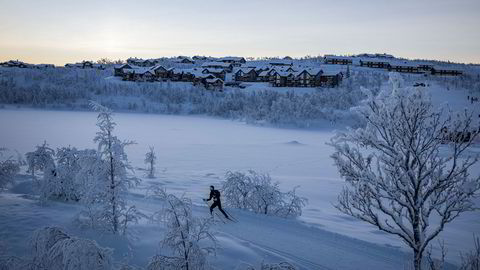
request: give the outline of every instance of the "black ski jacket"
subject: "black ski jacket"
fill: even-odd
[[[213,190],[210,192],[210,196],[209,199],[206,200],[209,201],[213,198],[214,203],[215,202],[220,201],[220,192],[217,190]]]

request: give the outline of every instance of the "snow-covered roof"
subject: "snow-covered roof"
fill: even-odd
[[[343,56],[329,55],[325,55],[324,58],[327,59],[334,59],[349,60],[353,60],[353,57],[347,56]]]
[[[233,66],[230,64],[232,63],[218,62],[207,62],[203,64],[202,63],[202,67],[221,67],[225,68]]]
[[[220,73],[225,72],[225,70],[221,68],[204,68],[203,71],[205,71],[205,70],[210,73]]]
[[[153,75],[153,73],[150,67],[135,67],[137,68],[133,68],[127,69],[129,68],[124,69],[124,72],[132,74],[138,74],[140,75],[149,73]]]
[[[220,61],[233,61],[238,62],[243,60],[244,62],[245,60],[245,58],[243,57],[239,57],[230,56],[226,57],[222,57],[217,59]]]
[[[206,82],[209,83],[214,83],[219,81],[223,83],[223,80],[222,80],[218,78],[214,78],[210,79],[206,79]]]

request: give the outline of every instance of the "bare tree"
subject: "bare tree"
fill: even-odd
[[[371,95],[359,111],[367,123],[365,127],[338,134],[330,144],[336,149],[332,156],[341,175],[347,181],[347,185],[339,196],[337,208],[344,213],[376,226],[380,230],[399,237],[413,250],[415,270],[421,269],[423,253],[431,241],[443,230],[445,226],[464,212],[476,210],[472,199],[480,188],[480,176],[470,176],[469,169],[478,161],[478,156],[472,158],[467,152],[479,130],[472,131],[472,116],[466,113],[451,117],[447,116],[441,111],[435,111],[429,99],[421,91],[401,87],[401,80],[391,76],[392,92],[381,92],[376,98]],[[444,146],[441,139],[445,127],[456,134],[468,134],[472,136],[456,136]],[[440,150],[444,147],[448,154]]]

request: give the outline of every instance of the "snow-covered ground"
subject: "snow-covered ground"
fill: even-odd
[[[250,169],[270,174],[274,180],[280,180],[282,191],[300,185],[298,193],[308,198],[309,202],[302,216],[295,221],[263,216],[229,209],[241,221],[236,224],[220,224],[216,226],[221,247],[212,263],[221,269],[232,269],[243,262],[257,264],[263,260],[268,261],[289,260],[303,269],[404,269],[409,259],[405,245],[397,238],[380,232],[374,228],[340,213],[333,205],[344,183],[340,178],[330,157],[332,149],[326,144],[335,133],[333,129],[314,130],[282,129],[252,126],[241,122],[189,116],[174,116],[128,113],[117,113],[114,118],[118,124],[116,131],[119,138],[136,140],[137,144],[127,149],[130,161],[136,170],[136,175],[145,179],[138,189],[133,190],[128,199],[146,213],[158,210],[155,202],[144,199],[145,187],[152,183],[163,183],[169,192],[188,195],[196,205],[194,211],[198,215],[205,215],[209,212],[201,200],[208,195],[208,185],[219,186],[227,171],[245,171]],[[129,248],[127,241],[78,229],[72,221],[80,206],[71,204],[53,203],[46,207],[39,206],[28,196],[21,195],[30,193],[28,178],[24,178],[12,191],[0,195],[0,237],[12,253],[25,254],[28,238],[32,231],[43,225],[61,225],[77,235],[96,239],[103,246],[115,247],[115,256],[118,261],[131,248],[131,263],[144,266],[149,257],[154,255],[158,248],[161,232],[156,225],[144,223],[134,226],[136,239]],[[96,131],[96,114],[92,112],[51,111],[8,108],[0,110],[0,145],[24,154],[45,140],[54,148],[69,145],[79,148],[94,148],[93,138]],[[473,244],[472,234],[480,232],[480,213],[466,213],[448,225],[439,238],[444,239],[448,250],[448,261],[459,262],[459,252],[471,249]],[[474,109],[474,115],[480,115],[480,105],[468,103],[466,92],[445,89],[435,84],[424,90],[432,92],[433,101],[439,105],[446,101],[455,111],[465,108]],[[150,146],[154,146],[158,156],[157,179],[144,178],[144,155]],[[473,173],[479,175],[480,164],[476,164]],[[480,152],[478,145],[473,151]]]

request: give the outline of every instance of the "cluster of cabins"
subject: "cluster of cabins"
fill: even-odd
[[[226,57],[214,59],[201,58],[199,57],[190,59],[185,57],[179,57],[173,61],[179,64],[190,64],[190,67],[167,67],[159,64],[161,60],[151,59],[142,59],[132,58],[128,59],[126,64],[118,65],[114,67],[114,75],[128,81],[178,81],[191,82],[196,85],[200,84],[209,89],[222,91],[225,80],[231,85],[237,85],[242,82],[267,82],[276,87],[304,87],[337,86],[343,78],[343,71],[339,68],[333,68],[330,66],[314,67],[306,67],[294,66],[292,61],[272,61],[265,65],[253,66],[247,65],[246,60],[242,57]],[[194,68],[195,61],[197,64]]]
[[[328,55],[324,57],[324,61],[326,64],[341,65],[355,65],[363,67],[382,69],[395,72],[419,74],[428,74],[444,76],[458,76],[463,74],[461,70],[456,69],[445,66],[434,65],[429,62],[408,61],[404,61],[397,59],[390,55],[386,54],[361,54],[363,55],[351,56],[340,56]]]
[[[27,63],[17,60],[11,60],[9,61],[0,63],[0,66],[4,67],[8,67],[27,68],[45,69],[50,68],[54,68],[56,67],[52,64],[31,64]]]
[[[73,68],[90,69],[95,69],[104,70],[106,67],[104,65],[100,64],[96,64],[95,62],[91,61],[81,61],[83,62],[75,63],[69,63],[65,64],[65,67],[68,68]]]

